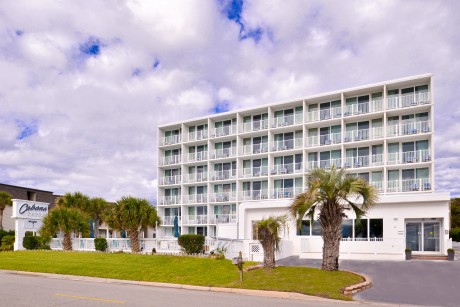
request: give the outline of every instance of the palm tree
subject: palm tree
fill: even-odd
[[[275,267],[275,252],[279,251],[281,239],[280,234],[281,230],[286,228],[287,217],[285,215],[276,217],[271,216],[256,223],[258,234],[258,239],[261,243],[264,251],[264,269],[270,269]]]
[[[93,221],[94,225],[94,237],[97,238],[99,237],[99,227],[103,220],[106,211],[108,210],[109,206],[108,202],[106,201],[102,198],[97,198],[97,197],[89,200],[89,204],[88,205],[84,211],[90,216]]]
[[[139,245],[138,234],[140,227],[155,226],[157,222],[160,223],[161,221],[157,214],[157,210],[145,199],[128,196],[126,197],[122,197],[112,208],[108,213],[106,219],[108,224],[111,228],[119,230],[119,231],[126,230],[131,240],[131,248],[134,253],[140,251]]]
[[[7,206],[11,206],[12,204],[12,197],[9,193],[4,191],[0,191],[0,230],[3,230],[3,226],[2,222],[3,218],[3,212],[6,207]]]
[[[64,252],[72,250],[71,233],[86,235],[89,233],[89,217],[78,208],[58,206],[50,210],[49,214],[43,219],[43,224],[40,230],[40,235],[50,237],[60,231],[64,232],[63,247]]]
[[[358,220],[377,202],[377,193],[374,187],[361,178],[347,176],[344,169],[337,169],[333,166],[330,171],[323,169],[314,169],[307,174],[307,188],[305,192],[297,195],[289,209],[290,215],[297,221],[297,225],[300,229],[302,223],[302,219],[307,215],[312,222],[316,212],[318,212],[320,225],[321,225],[323,242],[323,249],[322,270],[338,270],[339,249],[342,233],[342,220],[347,217],[344,211],[353,210]]]
[[[77,192],[73,193],[66,193],[61,197],[57,200],[57,205],[61,207],[73,208],[77,208],[81,210],[86,211],[88,207],[90,202],[90,198],[86,195],[85,195],[80,192]]]

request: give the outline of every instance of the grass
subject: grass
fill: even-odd
[[[279,267],[273,270],[258,269],[244,273],[244,281],[240,285],[238,269],[228,260],[217,260],[206,258],[187,257],[181,256],[125,254],[92,253],[45,251],[21,251],[17,252],[0,252],[0,269],[63,274],[143,281],[147,281],[207,286],[295,292],[311,295],[344,300],[348,300],[352,298],[342,294],[341,289],[345,287],[362,281],[360,276],[350,273],[341,271],[335,272],[328,272],[313,268],[297,267]]]

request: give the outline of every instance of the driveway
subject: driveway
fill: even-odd
[[[365,274],[372,278],[373,282],[373,287],[360,293],[355,296],[355,300],[361,300],[390,303],[433,306],[460,306],[460,290],[459,286],[460,278],[460,261],[425,261],[421,260],[403,261],[368,261],[342,260],[339,264],[341,270],[347,270]],[[278,265],[297,266],[321,267],[321,260],[301,259],[293,256],[276,261]]]

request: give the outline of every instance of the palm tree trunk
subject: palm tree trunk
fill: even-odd
[[[68,233],[64,233],[63,244],[63,250],[66,251],[71,251],[72,249],[71,234],[70,232]]]
[[[99,218],[95,218],[94,221],[94,238],[98,238],[100,237],[99,230],[100,219]]]
[[[273,242],[270,240],[265,240],[263,245],[264,253],[264,268],[266,269],[270,269],[275,268],[275,249],[274,242]]]
[[[131,241],[131,248],[133,253],[138,253],[140,250],[139,246],[138,233],[137,229],[131,229],[133,230],[128,230],[128,233],[130,237]]]
[[[3,223],[2,225],[3,217],[3,213],[4,209],[0,209],[0,230],[3,230]]]
[[[322,268],[323,270],[332,271],[338,270],[339,266],[338,265],[340,246],[341,235],[341,231],[340,227],[336,227],[329,225],[322,228],[322,235],[324,243],[323,248],[323,253]]]

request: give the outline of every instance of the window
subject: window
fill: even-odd
[[[363,219],[357,220],[355,218],[355,228],[354,226],[355,232],[355,239],[358,239],[367,240],[368,236],[368,221],[367,219]]]
[[[370,219],[369,222],[369,236],[371,240],[375,238],[379,238],[382,239],[383,237],[383,219]]]
[[[320,236],[322,232],[321,225],[319,221],[313,221],[312,234],[312,236]]]
[[[257,223],[260,221],[254,221],[253,219],[252,224],[252,240],[258,240],[258,228]]]
[[[297,229],[297,235],[302,236],[310,236],[310,220],[302,220],[301,229]]]
[[[36,201],[36,194],[35,192],[27,191],[27,199],[31,201]]]
[[[353,220],[349,219],[342,221],[342,238],[348,238],[352,239],[353,237]]]

